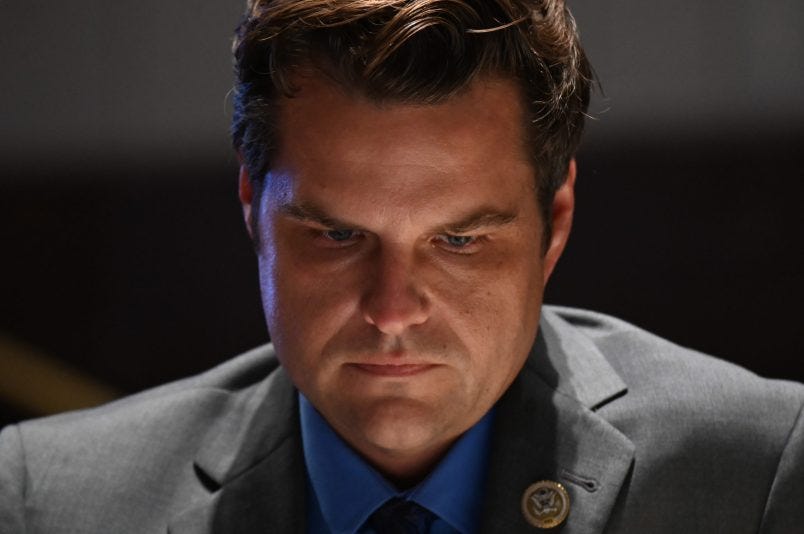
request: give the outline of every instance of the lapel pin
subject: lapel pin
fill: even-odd
[[[569,514],[570,506],[570,498],[565,488],[559,483],[548,480],[543,480],[532,484],[525,490],[521,502],[523,514],[528,523],[537,528],[544,529],[550,529],[561,525]]]

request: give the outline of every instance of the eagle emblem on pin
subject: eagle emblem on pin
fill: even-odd
[[[570,510],[570,502],[569,495],[564,487],[559,483],[548,480],[543,480],[530,485],[525,491],[522,500],[522,511],[525,518],[531,525],[541,529],[550,529],[558,526],[564,522]]]

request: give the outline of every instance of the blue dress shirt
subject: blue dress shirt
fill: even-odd
[[[424,481],[409,490],[398,491],[342,440],[303,395],[299,394],[301,427],[304,457],[307,469],[307,508],[308,532],[314,534],[372,534],[364,525],[371,514],[391,497],[398,497],[411,500],[435,513],[437,518],[430,528],[430,534],[472,534],[477,531],[482,506],[490,444],[493,409],[458,439],[447,454]]]

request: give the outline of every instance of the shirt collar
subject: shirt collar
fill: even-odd
[[[389,498],[396,496],[412,500],[430,510],[461,533],[474,533],[479,521],[489,453],[493,409],[458,439],[447,454],[425,480],[414,488],[402,492],[398,491],[343,441],[304,396],[300,393],[300,414],[303,449],[312,497],[310,501],[318,504],[321,516],[332,532],[357,532],[370,515]]]

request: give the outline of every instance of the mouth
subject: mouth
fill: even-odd
[[[417,363],[406,364],[402,363],[398,364],[378,364],[354,363],[349,366],[360,371],[371,375],[385,377],[405,377],[412,376],[423,373],[438,366],[434,364],[421,364]]]

